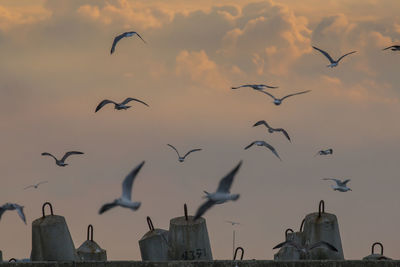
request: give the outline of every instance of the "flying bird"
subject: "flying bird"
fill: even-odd
[[[117,44],[121,39],[126,37],[130,37],[136,34],[142,41],[146,44],[146,43],[142,37],[136,32],[134,31],[130,31],[132,32],[126,32],[119,35],[114,38],[114,39],[110,53],[111,54],[113,54],[115,50],[115,48]]]
[[[114,104],[114,109],[119,110],[125,110],[132,107],[127,105],[129,102],[134,101],[141,103],[147,106],[150,106],[141,100],[129,97],[122,101],[124,102],[119,103],[106,99],[100,102],[96,108],[95,113],[101,109],[101,108],[107,104],[111,103]]]
[[[224,222],[230,223],[232,226],[239,225],[241,224],[238,222],[237,222],[227,220]]]
[[[29,188],[33,188],[37,189],[39,186],[40,185],[46,183],[48,183],[48,181],[42,181],[36,184],[30,185],[24,188],[24,190],[28,189]]]
[[[274,104],[277,105],[277,106],[281,104],[283,100],[289,97],[302,94],[306,93],[311,91],[312,90],[308,90],[300,92],[299,92],[287,95],[281,98],[277,98],[275,97],[271,94],[265,91],[259,91],[266,94],[272,98],[274,99]]]
[[[240,161],[234,169],[223,178],[220,180],[219,185],[215,193],[210,193],[206,191],[203,192],[207,195],[203,196],[208,200],[200,206],[197,211],[195,215],[194,220],[199,218],[209,209],[216,204],[221,204],[226,202],[230,200],[235,201],[239,198],[240,194],[231,194],[230,189],[234,178],[240,167],[241,167],[242,161]]]
[[[255,141],[253,142],[244,148],[246,150],[254,145],[260,146],[264,146],[271,150],[274,155],[280,159],[281,161],[281,159],[274,147],[267,143],[268,142],[262,141]]]
[[[336,185],[332,185],[330,186],[334,189],[332,190],[343,192],[352,191],[352,189],[348,187],[347,188],[347,184],[350,180],[351,179],[347,179],[343,181],[342,181],[338,179],[330,178],[323,178],[323,180],[331,180],[336,182]]]
[[[325,149],[327,150],[322,150],[318,151],[314,157],[318,155],[328,155],[333,154],[333,149]]]
[[[20,217],[26,225],[26,221],[25,216],[23,210],[24,207],[14,203],[6,203],[2,206],[0,206],[0,220],[3,214],[6,210],[17,210],[18,213]]]
[[[269,133],[278,132],[282,132],[289,141],[291,142],[291,140],[287,132],[287,131],[282,128],[272,128],[265,120],[261,120],[257,122],[252,126],[255,127],[261,125],[265,125],[267,128]]]
[[[59,160],[54,156],[51,154],[47,152],[44,152],[40,155],[45,156],[50,156],[55,159],[57,165],[63,167],[69,165],[65,163],[65,161],[69,156],[73,155],[77,155],[84,154],[83,152],[75,151],[68,151],[70,152],[66,152],[64,156],[63,156],[61,160]]]
[[[169,144],[166,144],[176,151],[176,154],[177,152],[179,162],[184,162],[185,159],[190,153],[198,151],[200,151],[203,149],[193,149],[187,152],[183,157],[181,156],[180,155],[177,149],[173,146]]]
[[[287,240],[283,242],[272,248],[275,249],[283,247],[293,247],[300,252],[302,252],[306,254],[308,256],[311,250],[319,247],[323,247],[328,248],[328,249],[333,251],[338,252],[337,248],[330,244],[330,243],[323,241],[316,242],[312,244],[308,244],[304,245],[298,243],[292,240]]]
[[[247,85],[243,85],[236,87],[231,87],[231,89],[238,89],[244,87],[249,87],[255,90],[259,90],[257,91],[263,90],[267,88],[274,89],[278,88],[278,87],[266,85],[264,84],[245,84]]]
[[[345,54],[343,55],[337,60],[336,61],[332,59],[332,57],[325,51],[314,46],[312,46],[312,47],[320,52],[326,57],[327,57],[331,64],[326,66],[331,68],[336,67],[339,63],[340,60],[349,55],[357,52],[358,51],[353,51]]]
[[[396,51],[400,51],[400,45],[394,45],[390,46],[386,48],[382,49],[384,50],[391,49],[389,50]]]
[[[119,206],[126,208],[128,208],[134,211],[135,211],[141,206],[141,202],[133,202],[131,197],[132,187],[134,180],[142,167],[144,165],[145,161],[143,161],[127,175],[122,184],[122,194],[120,198],[114,200],[113,202],[104,204],[99,211],[99,215],[105,212],[114,207]]]

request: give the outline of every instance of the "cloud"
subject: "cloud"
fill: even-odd
[[[0,29],[3,31],[7,31],[16,26],[36,23],[47,19],[51,17],[52,13],[48,10],[39,7],[33,8],[8,8],[4,6],[0,6]]]

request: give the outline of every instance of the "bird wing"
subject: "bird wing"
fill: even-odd
[[[17,204],[13,204],[13,206],[17,211],[19,216],[23,221],[26,225],[26,220],[25,215],[23,211],[23,206],[21,206]]]
[[[301,250],[301,247],[296,243],[291,240],[287,240],[285,241],[281,243],[280,243],[274,247],[272,248],[275,249],[280,248],[286,246],[294,247],[298,250]]]
[[[265,120],[261,120],[257,122],[253,125],[253,127],[261,125],[265,125],[267,128],[271,128]]]
[[[194,220],[198,219],[199,218],[209,209],[215,204],[214,201],[213,201],[209,199],[210,200],[208,200],[199,207],[195,215]]]
[[[240,161],[234,169],[223,178],[220,180],[219,185],[216,192],[225,193],[229,193],[233,180],[240,167],[241,167],[242,161]]]
[[[3,214],[6,210],[5,208],[1,207],[0,208],[0,220]]]
[[[96,112],[101,109],[101,108],[107,104],[112,103],[115,105],[117,105],[117,103],[113,101],[106,99],[102,101],[101,101],[96,108],[95,111]]]
[[[135,32],[131,32],[137,35],[145,44],[147,44],[145,40],[138,34],[140,33]]]
[[[252,146],[257,142],[255,141],[253,141],[253,142],[244,148],[246,150]]]
[[[335,63],[335,62],[329,54],[325,51],[314,46],[312,46],[313,48],[319,51],[324,55],[327,57],[330,62],[331,63]]]
[[[121,34],[115,37],[113,41],[112,47],[110,53],[111,54],[113,54],[115,50],[115,48],[117,44],[120,40],[121,39],[125,37],[126,35],[126,33],[122,33],[124,34]]]
[[[34,185],[30,185],[26,187],[25,186],[24,190],[29,189],[27,188],[36,187]]]
[[[125,199],[131,200],[132,185],[135,178],[142,167],[144,165],[145,161],[143,161],[127,175],[123,182],[122,187],[122,198],[126,198]]]
[[[388,47],[387,47],[382,50],[386,50],[391,48],[394,48],[396,46],[393,45]]]
[[[276,156],[281,160],[280,156],[279,155],[275,149],[274,147],[269,144],[265,142],[264,143],[263,145],[271,150],[275,155]]]
[[[352,179],[347,179],[342,182],[340,183],[344,186],[346,186],[346,184]]]
[[[340,57],[337,61],[338,62],[343,58],[346,56],[354,53],[358,51],[353,51],[348,53],[347,53]]]
[[[52,157],[57,163],[57,158],[51,154],[47,152],[44,152],[40,155],[45,156],[49,156]]]
[[[175,147],[170,144],[166,144],[169,146],[176,151],[176,152],[178,156],[179,158],[180,156],[180,155],[178,151]]]
[[[340,186],[342,182],[340,181],[342,180],[331,178],[323,178],[323,180],[331,180],[336,182],[338,186],[339,185]]]
[[[258,91],[268,95],[269,96],[275,100],[276,98],[271,94],[265,91],[261,90]]]
[[[38,183],[37,186],[42,185],[40,184],[48,183],[48,181],[42,181]]]
[[[291,140],[288,133],[287,132],[287,131],[282,128],[279,128],[274,130],[279,131],[283,133],[287,139],[291,142]]]
[[[299,92],[291,94],[288,95],[282,98],[281,97],[281,101],[282,101],[286,98],[296,95],[303,94],[311,91],[312,90],[307,90],[305,91]]]
[[[271,86],[263,84],[259,85],[265,87],[272,89],[275,89],[279,87],[275,86]]]
[[[185,157],[188,156],[190,153],[198,151],[201,151],[203,149],[193,149],[189,151],[183,156],[183,158],[187,158]]]
[[[118,205],[113,202],[111,203],[107,203],[102,206],[99,211],[99,214],[101,214],[107,211],[112,208],[116,207]]]
[[[250,87],[250,85],[240,85],[242,86],[235,87],[231,87],[231,89],[238,89],[244,87]]]
[[[308,250],[311,250],[318,247],[325,247],[336,252],[338,252],[337,248],[335,247],[329,243],[324,241],[318,241],[320,242],[316,242],[309,246]]]
[[[69,156],[73,155],[77,155],[84,154],[83,152],[75,151],[69,151],[68,153],[67,151],[61,160],[61,162],[65,162],[65,161]]]
[[[124,105],[130,102],[131,101],[135,101],[143,104],[147,106],[149,106],[149,105],[142,101],[141,100],[129,97],[127,98],[120,104]]]

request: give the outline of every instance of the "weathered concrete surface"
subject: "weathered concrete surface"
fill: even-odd
[[[77,250],[78,255],[82,261],[107,261],[107,255],[106,250],[102,249],[95,241],[91,240],[86,240]]]
[[[237,263],[237,267],[396,267],[400,266],[400,261],[320,261],[279,261],[279,262],[267,260],[245,260],[243,261],[181,261],[159,262],[126,261],[94,262],[67,262],[53,263],[47,262],[25,263],[0,263],[0,267],[10,266],[33,267],[235,267]]]
[[[153,229],[145,234],[139,241],[139,245],[141,253],[142,260],[149,261],[168,261],[168,239],[169,231],[162,229]]]

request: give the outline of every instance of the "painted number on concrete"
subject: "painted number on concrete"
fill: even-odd
[[[192,250],[184,251],[182,255],[182,259],[185,260],[192,260],[201,259],[201,258],[206,256],[206,250],[204,249],[195,249],[197,250]]]

